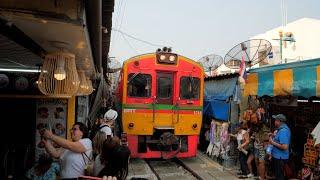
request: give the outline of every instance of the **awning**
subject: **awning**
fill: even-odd
[[[239,92],[239,85],[237,84],[238,78],[238,74],[234,74],[232,75],[225,75],[217,77],[215,77],[205,78],[204,93],[204,107],[203,114],[206,116],[216,119],[216,120],[227,121],[229,120],[230,112],[230,104],[233,103],[238,100],[240,95]],[[229,101],[229,97],[233,97],[233,101]]]
[[[236,90],[237,86],[238,76],[235,77],[220,79],[205,80],[204,91],[204,98],[206,99],[210,99],[213,97],[215,98],[213,99],[227,100],[229,97],[234,96],[234,99],[236,95],[237,97],[237,92]]]
[[[277,65],[253,69],[249,71],[248,79],[244,89],[244,95],[271,96],[286,96],[284,95],[301,96],[307,98],[314,96],[320,97],[320,58],[318,59],[306,60],[297,62]]]
[[[229,112],[230,106],[229,102],[223,100],[215,99],[209,99],[211,100],[205,99],[204,101],[204,105],[203,114],[209,117],[214,118],[217,120],[226,121],[230,120],[229,119]]]

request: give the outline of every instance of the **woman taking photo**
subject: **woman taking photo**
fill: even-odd
[[[46,151],[54,158],[59,158],[61,167],[60,178],[63,179],[76,179],[80,176],[84,175],[85,168],[89,161],[89,157],[91,157],[92,151],[92,143],[88,136],[88,129],[84,124],[80,122],[76,122],[73,126],[71,130],[71,141],[65,139],[61,137],[54,135],[51,131],[43,128],[40,132],[43,138],[43,141],[45,144]],[[56,143],[63,148],[57,149],[54,148],[50,141]]]

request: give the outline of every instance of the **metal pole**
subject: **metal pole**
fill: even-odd
[[[282,58],[282,42],[283,38],[282,40],[283,36],[283,31],[279,31],[280,43],[280,55],[281,65],[283,63]]]
[[[280,37],[280,55],[281,65],[283,63],[282,58],[282,37]]]

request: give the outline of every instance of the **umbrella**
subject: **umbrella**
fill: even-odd
[[[315,144],[314,145],[320,144],[320,120],[317,125],[313,130],[311,133],[311,134],[315,140]]]

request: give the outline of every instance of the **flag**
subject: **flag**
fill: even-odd
[[[239,75],[242,80],[244,80],[245,83],[247,79],[246,67],[244,55],[242,55],[242,58],[239,71]]]

